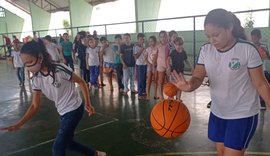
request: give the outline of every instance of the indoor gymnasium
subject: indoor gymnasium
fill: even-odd
[[[192,0],[188,1],[172,0],[0,0],[0,137],[0,156],[153,156],[270,156],[270,112],[270,55],[268,47],[270,46],[270,0],[255,0]]]

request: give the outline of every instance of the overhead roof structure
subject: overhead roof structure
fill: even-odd
[[[69,5],[68,7],[69,1],[70,0],[5,0],[8,2],[19,8],[28,13],[30,13],[29,2],[31,2],[33,3],[44,10],[51,13],[53,12],[62,11],[69,11]],[[115,1],[117,0],[84,0],[93,6],[100,4],[110,2]]]

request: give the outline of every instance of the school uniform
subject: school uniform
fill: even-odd
[[[255,132],[258,121],[259,105],[259,95],[253,84],[248,70],[262,66],[262,60],[258,52],[254,46],[248,42],[238,39],[234,45],[228,51],[220,51],[210,44],[204,44],[201,48],[197,64],[205,67],[208,76],[211,83],[210,87],[212,103],[211,106],[211,112],[209,120],[208,135],[209,139],[215,142],[223,142],[225,146],[237,150],[241,150],[247,148],[250,141]]]
[[[13,58],[13,63],[16,70],[16,73],[18,78],[20,82],[20,85],[23,85],[25,80],[25,72],[23,63],[20,56],[20,51],[14,51],[14,49],[11,53],[11,55]]]
[[[138,88],[138,94],[139,96],[143,96],[146,91],[146,80],[147,68],[147,64],[146,60],[147,58],[145,57],[146,53],[145,49],[137,59],[136,61],[137,71]],[[135,55],[141,51],[142,47],[141,47],[137,45],[134,48],[134,53]]]
[[[55,102],[55,106],[60,116],[60,125],[53,146],[53,152],[52,150],[54,156],[65,155],[65,150],[69,149],[82,152],[86,155],[95,155],[95,150],[85,146],[78,143],[73,140],[74,132],[77,126],[83,115],[84,110],[84,106],[80,95],[78,90],[72,82],[70,81],[72,77],[72,69],[68,68],[65,64],[54,64],[54,72],[51,71],[46,75],[41,72],[36,73],[33,79],[33,90],[40,91],[49,99]]]
[[[100,73],[100,69],[99,54],[99,48],[97,47],[93,48],[89,47],[86,50],[87,55],[88,53],[88,61],[90,80],[91,85],[96,86],[94,87],[98,87],[98,77]]]
[[[115,68],[115,53],[113,49],[112,45],[110,45],[104,49],[104,56],[103,54],[104,62],[104,67],[103,71],[106,75],[111,76],[112,76],[112,74]]]

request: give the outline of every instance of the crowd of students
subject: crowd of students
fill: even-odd
[[[138,94],[138,99],[150,99],[151,84],[154,83],[154,93],[153,98],[157,100],[160,99],[160,100],[164,99],[163,92],[163,84],[172,79],[171,72],[175,70],[182,73],[184,72],[184,64],[185,62],[192,71],[193,67],[188,60],[186,52],[183,46],[184,42],[183,38],[178,36],[176,31],[173,30],[168,33],[162,30],[159,34],[159,42],[155,36],[150,36],[146,42],[144,33],[137,34],[137,41],[131,41],[131,36],[127,33],[123,35],[118,34],[114,36],[114,41],[108,41],[105,36],[98,37],[96,32],[91,35],[84,31],[78,32],[73,42],[70,41],[68,33],[61,35],[59,42],[54,42],[53,38],[49,35],[47,35],[41,39],[34,35],[34,40],[38,42],[43,42],[50,57],[53,63],[58,63],[62,62],[68,66],[74,71],[74,63],[77,62],[79,69],[79,74],[85,81],[90,89],[93,88],[97,89],[106,86],[103,79],[103,75],[107,77],[107,83],[110,91],[114,91],[113,80],[116,74],[117,87],[120,94],[127,95],[129,91],[133,94]],[[20,85],[24,86],[24,74],[23,65],[20,60],[20,45],[16,44],[13,51],[14,65],[17,69],[18,77],[20,81]],[[135,81],[137,79],[137,86],[136,88]],[[179,95],[176,99],[180,99]]]
[[[154,83],[154,91],[153,98],[157,100],[160,99],[160,100],[164,99],[163,90],[163,84],[173,79],[171,71],[176,70],[179,74],[184,72],[185,63],[193,72],[193,67],[188,60],[187,54],[184,48],[184,39],[178,35],[176,31],[173,30],[168,33],[165,31],[160,31],[158,36],[159,40],[157,40],[156,36],[150,36],[145,42],[145,35],[142,33],[137,34],[137,41],[131,41],[131,36],[127,33],[123,35],[118,34],[114,36],[114,41],[108,41],[106,37],[103,36],[99,38],[95,30],[92,36],[89,32],[82,31],[77,34],[73,42],[70,41],[68,32],[61,35],[58,43],[54,42],[54,40],[50,35],[46,35],[42,40],[53,62],[57,63],[62,62],[70,67],[74,71],[74,63],[77,62],[78,64],[80,76],[85,80],[90,89],[93,88],[101,88],[105,86],[103,75],[107,76],[107,82],[110,90],[114,91],[113,81],[114,75],[116,75],[117,87],[120,94],[127,95],[129,91],[133,94],[138,94],[138,99],[150,99],[151,84]],[[11,55],[14,59],[14,66],[17,70],[17,74],[22,87],[25,80],[23,64],[21,62],[18,53],[20,49],[20,44],[15,43],[13,46],[12,54]],[[270,59],[267,45],[260,43],[261,33],[259,29],[254,29],[251,33],[252,42],[256,45],[263,59]],[[178,92],[176,99],[180,99],[182,94]],[[137,89],[135,86],[135,80],[137,80]],[[38,41],[37,36],[34,34],[34,38]],[[263,103],[262,108],[266,108]],[[14,41],[19,40],[15,37]]]
[[[117,87],[120,94],[127,95],[129,91],[133,94],[138,94],[138,99],[150,99],[150,89],[152,80],[154,80],[154,99],[164,99],[163,92],[163,85],[165,82],[170,80],[170,72],[173,70],[177,70],[177,72],[184,72],[184,62],[193,70],[192,66],[188,60],[186,52],[183,46],[183,38],[179,37],[176,31],[171,31],[168,37],[167,32],[163,31],[159,32],[159,42],[155,36],[149,36],[148,41],[145,41],[145,35],[142,33],[137,34],[137,41],[131,41],[131,36],[127,33],[122,36],[119,34],[115,35],[114,41],[108,41],[106,37],[102,36],[99,39],[97,35],[88,35],[83,31],[78,33],[73,43],[68,39],[68,34],[63,34],[64,41],[60,43],[60,55],[64,63],[74,70],[73,60],[76,58],[78,59],[79,72],[81,76],[91,88],[96,88],[96,89],[106,86],[103,82],[103,73],[107,78],[107,83],[111,91],[114,91],[113,81],[114,73],[116,73]],[[137,79],[137,89],[135,86],[135,79]],[[77,56],[72,56],[73,53]]]

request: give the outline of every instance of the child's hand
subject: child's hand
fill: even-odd
[[[2,128],[0,128],[1,131],[12,131],[17,130],[22,126],[20,124],[16,124],[8,127]]]
[[[180,73],[178,74],[174,69],[173,74],[175,80],[173,81],[171,81],[177,88],[183,91],[189,91],[191,90],[191,86],[189,82],[185,79],[182,73]]]
[[[96,113],[95,108],[90,104],[85,104],[85,110],[87,111],[89,116],[90,116]]]

